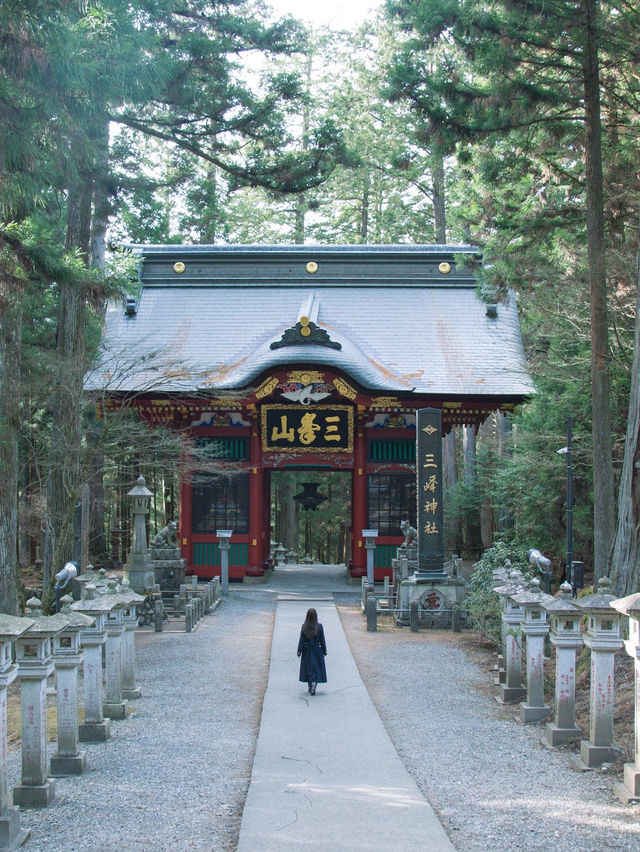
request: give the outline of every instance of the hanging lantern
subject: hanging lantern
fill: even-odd
[[[303,491],[293,497],[301,506],[305,510],[316,510],[322,502],[328,499],[325,495],[318,493],[320,483],[314,482],[304,482],[302,485]]]

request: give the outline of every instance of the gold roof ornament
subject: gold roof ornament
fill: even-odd
[[[313,261],[309,261],[306,265],[306,270],[309,274],[313,274],[317,272],[318,268],[318,266],[317,262]]]
[[[438,267],[441,274],[448,274],[451,270],[451,265],[447,262],[441,262]]]

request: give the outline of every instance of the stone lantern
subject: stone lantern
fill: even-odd
[[[145,600],[144,596],[138,594],[130,588],[127,580],[125,579],[120,590],[116,591],[115,585],[108,583],[108,594],[117,596],[122,604],[122,614],[125,631],[122,637],[121,644],[122,686],[122,696],[126,701],[140,698],[142,694],[140,689],[135,686],[135,629],[137,625],[137,606],[141,605]]]
[[[580,623],[583,616],[582,610],[576,606],[572,599],[572,585],[566,581],[561,587],[562,596],[544,604],[550,620],[550,639],[556,650],[555,699],[554,721],[546,724],[546,738],[550,745],[556,746],[577,738],[582,734],[581,729],[575,725],[575,703],[576,653],[583,645],[580,629]]]
[[[12,645],[35,622],[30,618],[21,618],[6,614],[0,613],[0,849],[15,849],[22,845],[29,837],[29,832],[20,829],[19,809],[9,806],[8,799],[7,772],[6,762],[7,758],[7,687],[17,678],[18,670],[12,661]]]
[[[287,548],[281,543],[275,548],[274,554],[275,554],[276,565],[281,565],[285,563],[286,556],[287,552]]]
[[[72,604],[70,609],[94,618],[94,624],[81,631],[80,638],[84,653],[84,722],[79,727],[79,741],[84,742],[104,742],[110,737],[110,722],[104,718],[103,709],[102,650],[106,640],[106,618],[113,605],[106,595],[96,596],[96,586],[90,583],[85,586],[86,597]]]
[[[52,640],[66,625],[66,621],[62,615],[42,616],[42,603],[36,598],[31,598],[26,605],[26,613],[34,622],[16,641],[16,657],[20,682],[22,705],[22,775],[21,784],[13,788],[13,803],[23,807],[40,808],[48,806],[55,797],[55,785],[47,776],[46,707],[46,681],[54,669],[52,654]]]
[[[95,619],[70,609],[73,599],[69,594],[60,599],[64,609],[59,615],[65,619],[67,625],[53,639],[53,658],[56,672],[57,690],[57,752],[50,759],[50,775],[55,776],[81,775],[86,765],[86,754],[78,750],[78,695],[77,680],[78,668],[82,664],[83,654],[80,643],[80,632],[93,625]]]
[[[610,604],[616,598],[609,593],[611,582],[607,576],[599,580],[597,593],[576,600],[576,604],[587,614],[587,627],[584,637],[584,643],[591,651],[590,724],[590,739],[581,741],[581,760],[588,767],[594,767],[618,759],[621,750],[613,744],[614,686],[614,654],[622,645],[620,633],[620,615]]]
[[[635,701],[635,727],[634,750],[634,763],[624,763],[624,782],[614,787],[616,793],[625,804],[635,804],[640,802],[640,594],[636,593],[629,596],[612,601],[611,606],[629,618],[629,637],[624,643],[626,652],[634,659]]]
[[[522,589],[519,576],[515,571],[510,574],[508,583],[495,589],[501,600],[502,612],[502,633],[504,653],[504,677],[500,676],[500,700],[505,703],[511,702],[522,699],[526,692],[521,683],[521,625],[523,618],[523,611],[517,602],[513,599],[513,595]]]
[[[547,717],[551,708],[544,703],[544,640],[549,631],[544,604],[551,600],[551,596],[541,591],[539,579],[535,578],[530,583],[530,588],[511,596],[512,600],[522,608],[523,614],[521,629],[526,641],[525,653],[526,661],[526,679],[527,689],[526,700],[520,704],[520,718],[523,723],[536,722]]]
[[[150,551],[147,544],[146,525],[146,516],[148,515],[152,493],[146,486],[144,477],[140,474],[135,485],[127,494],[131,501],[132,512],[134,517],[132,546],[125,569],[125,576],[129,581],[133,590],[139,593],[144,593],[155,585],[155,574],[152,564]]]
[[[127,606],[116,590],[117,582],[113,579],[109,579],[107,583],[107,593],[103,598],[110,606],[106,619],[105,627],[106,633],[105,656],[105,700],[103,706],[103,712],[106,717],[113,720],[121,720],[126,718],[127,704],[122,695],[122,646],[123,636],[125,632],[124,611]]]

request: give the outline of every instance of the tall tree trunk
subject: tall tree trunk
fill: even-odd
[[[511,449],[510,438],[512,430],[512,423],[508,416],[500,412],[496,412],[497,424],[498,450],[498,455],[500,459],[510,458],[512,454]],[[513,517],[510,513],[508,505],[499,506],[498,528],[498,532],[502,533],[512,528],[513,524]]]
[[[481,499],[480,514],[480,537],[483,548],[489,548],[493,543],[493,535],[495,526],[494,521],[494,514],[491,502],[484,488]],[[491,442],[495,446],[496,442],[495,425],[495,419],[492,414],[480,427],[479,434],[483,441]]]
[[[17,545],[18,529],[18,441],[20,418],[20,368],[22,333],[22,301],[20,293],[14,282],[6,279],[0,281],[0,612],[18,615],[18,549]]]
[[[281,475],[281,530],[282,544],[289,549],[295,548],[296,544],[296,509],[297,505],[293,498],[296,491],[296,484],[292,474],[284,471]]]
[[[104,512],[104,481],[103,477],[104,453],[101,444],[101,424],[94,417],[87,431],[87,440],[90,453],[88,463],[89,467],[90,499],[90,530],[89,534],[90,560],[100,563],[108,559]],[[105,121],[101,129],[100,136],[96,141],[98,176],[93,185],[93,215],[91,223],[90,249],[92,266],[103,271],[105,266],[106,235],[111,205],[109,179],[109,122]],[[94,304],[94,308],[99,315],[103,314],[104,307],[102,293],[96,295],[100,301]]]
[[[52,427],[47,484],[47,506],[45,532],[45,551],[43,555],[43,600],[49,599],[52,576],[71,555],[74,506],[80,495],[80,464],[82,383],[85,366],[84,334],[86,313],[84,292],[77,283],[62,282],[59,286],[59,306],[57,336],[57,372],[51,400]],[[78,179],[68,195],[67,249],[79,248],[86,258],[89,252],[92,191],[90,179]]]
[[[433,205],[435,238],[437,243],[444,246],[447,242],[446,229],[445,188],[445,181],[444,158],[443,152],[439,146],[435,145],[430,157],[431,170],[433,193]]]
[[[369,231],[369,218],[370,196],[370,183],[368,174],[366,172],[362,195],[360,222],[360,243],[364,244],[367,243]]]
[[[464,484],[469,503],[475,504],[476,490],[476,428],[472,426],[463,426],[463,464]],[[475,506],[470,506],[464,516],[463,521],[463,542],[467,558],[475,558],[479,557],[480,541],[479,514]]]
[[[594,487],[594,571],[595,579],[607,574],[615,530],[614,495],[610,408],[610,364],[608,334],[607,290],[605,270],[605,252],[599,70],[596,0],[582,0],[585,23],[585,42],[583,52],[584,100],[585,104],[586,214],[588,257],[588,273],[591,301],[591,374]]]
[[[454,426],[449,433],[443,437],[443,482],[445,490],[453,492],[456,487],[458,478],[457,469],[456,436],[457,434]],[[448,536],[453,552],[460,554],[462,545],[462,520],[458,511],[449,521],[447,525],[448,529]]]
[[[618,499],[618,521],[612,561],[612,577],[617,593],[622,596],[640,591],[640,246],[637,257],[636,282],[636,313],[632,370],[624,456]]]

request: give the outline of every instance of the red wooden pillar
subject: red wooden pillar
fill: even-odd
[[[256,419],[253,419],[250,443],[249,513],[248,573],[252,576],[259,576],[265,573],[262,566],[264,543],[264,483],[261,459],[261,446],[259,430]]]
[[[186,559],[188,571],[193,567],[192,539],[193,521],[193,487],[188,472],[180,477],[180,487],[178,531],[181,556]],[[184,449],[181,454],[181,470],[186,471],[186,464],[187,454]]]
[[[358,416],[354,439],[354,465],[352,487],[352,546],[351,577],[359,578],[366,575],[366,554],[361,530],[367,527],[367,487],[366,464],[366,441],[362,418]]]

